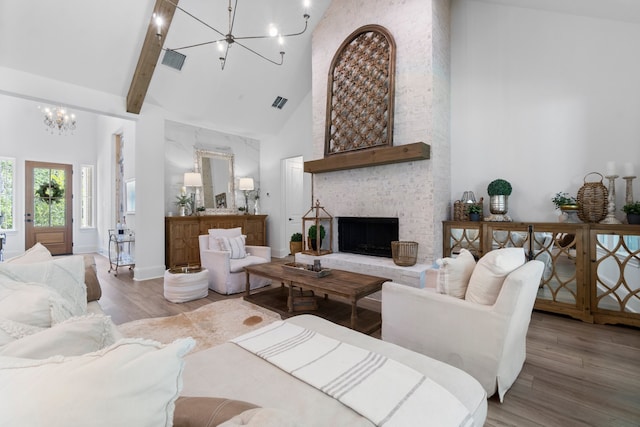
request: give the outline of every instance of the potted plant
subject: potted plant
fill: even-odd
[[[511,195],[512,187],[510,183],[504,179],[499,178],[490,182],[487,188],[488,195],[490,196],[490,204],[491,220],[498,221],[510,221],[511,219],[506,215],[508,210],[508,196]]]
[[[295,255],[297,253],[302,251],[302,239],[303,237],[301,233],[293,233],[290,240],[290,251],[291,255]]]
[[[556,208],[562,210],[577,210],[578,208],[577,202],[576,198],[572,196],[565,192],[559,192],[551,199]]]
[[[197,211],[199,216],[201,216],[205,215],[206,208],[204,206],[200,206],[196,209]]]
[[[473,204],[468,205],[467,211],[470,221],[480,221],[482,212],[482,208],[480,205],[471,203]]]
[[[324,227],[320,223],[319,230],[320,230],[319,235],[319,243],[318,240],[318,234],[317,227],[314,223],[309,229],[308,232],[308,236],[311,248],[315,251],[317,250],[318,246],[317,244],[322,245],[322,241],[326,234]]]
[[[637,202],[633,202],[625,204],[622,209],[627,215],[627,220],[629,224],[640,224],[640,201],[635,201]]]
[[[181,194],[177,196],[176,195],[177,201],[175,202],[179,209],[179,215],[182,216],[186,216],[186,209],[190,204],[191,200],[189,196],[185,194]]]

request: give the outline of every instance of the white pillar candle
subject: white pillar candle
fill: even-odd
[[[606,167],[606,176],[612,176],[616,174],[616,166],[614,161],[608,161]]]
[[[184,185],[181,189],[181,193],[182,195],[186,195],[186,188]]]
[[[633,163],[629,162],[626,162],[624,165],[624,176],[627,177],[634,176],[634,168]]]

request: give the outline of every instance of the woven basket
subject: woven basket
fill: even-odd
[[[595,172],[591,172],[584,177],[584,184],[579,190],[577,196],[577,202],[579,206],[578,216],[584,223],[598,223],[607,216],[607,209],[608,191],[606,187],[603,183],[603,176],[599,173]],[[592,174],[600,175],[600,180],[596,182],[587,182],[587,177]]]
[[[470,204],[462,201],[458,200],[454,202],[453,221],[469,221],[469,215],[467,211],[468,205]],[[481,212],[480,213],[480,218],[484,218],[483,205],[483,198],[479,198],[481,199],[477,202],[472,204],[480,207]]]
[[[403,266],[410,266],[415,265],[417,261],[418,243],[410,241],[392,241],[391,243],[393,260],[396,265]]]

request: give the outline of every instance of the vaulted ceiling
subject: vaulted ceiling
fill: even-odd
[[[126,98],[131,83],[156,0],[111,0],[104,2],[81,0],[0,0],[0,66],[75,84]],[[224,72],[220,68],[219,54],[212,44],[183,51],[187,57],[181,72],[160,64],[161,55],[150,83],[142,109],[149,103],[158,104],[173,114],[171,118],[210,126],[220,130],[258,138],[276,133],[311,89],[311,32],[332,0],[311,0],[309,28],[304,35],[286,40],[284,66],[275,66],[237,46],[231,48]],[[236,20],[234,32],[235,36],[265,34],[270,23],[276,24],[284,32],[298,32],[303,26],[303,0],[238,0]],[[640,0],[477,0],[629,22],[640,22]],[[176,12],[164,43],[166,49],[213,40],[220,36],[180,11]],[[178,5],[224,33],[228,27],[227,0],[180,0]],[[266,56],[278,60],[280,48],[270,40],[255,40],[246,43]],[[290,99],[283,110],[270,107],[276,95]],[[402,12],[401,2],[395,2],[397,14]],[[122,113],[127,109],[123,100]]]
[[[0,0],[0,66],[75,84],[126,98],[131,83],[156,0],[113,0],[102,2],[80,0],[48,1]],[[311,0],[309,27],[303,35],[285,39],[283,66],[276,66],[236,45],[230,49],[224,71],[220,67],[219,53],[213,44],[180,51],[187,56],[181,72],[162,64],[162,52],[154,72],[144,102],[158,105],[185,121],[213,126],[220,130],[256,137],[276,133],[311,89],[311,33],[331,0]],[[304,29],[303,0],[238,0],[233,34],[238,37],[267,34],[269,24],[275,24],[283,33],[295,33]],[[220,35],[177,9],[163,44],[163,48],[174,48],[219,39]],[[228,0],[180,0],[179,6],[225,34],[228,28]],[[245,45],[278,62],[281,48],[274,39],[245,41]],[[277,95],[287,98],[288,102],[282,110],[270,107]]]

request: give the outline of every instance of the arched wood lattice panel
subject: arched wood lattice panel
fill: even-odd
[[[325,156],[376,147],[393,145],[393,123],[395,75],[395,57],[396,47],[393,38],[387,29],[378,25],[367,25],[356,30],[342,43],[335,55],[330,66],[328,78],[327,111],[325,137]]]

